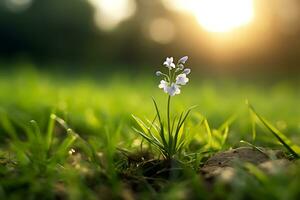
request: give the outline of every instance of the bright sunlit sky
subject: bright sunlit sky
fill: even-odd
[[[228,32],[234,29],[247,24],[250,23],[253,18],[254,14],[253,4],[253,0],[174,0],[164,0],[164,4],[173,6],[176,9],[186,11],[192,13],[196,18],[198,22],[206,31],[211,32]]]
[[[239,27],[246,25],[251,22],[254,16],[253,0],[162,0],[162,2],[166,8],[182,11],[188,12],[194,15],[202,28],[209,32],[229,32]],[[136,7],[134,0],[88,0],[95,6],[96,10],[95,19],[98,25],[103,29],[110,30],[116,27],[119,23],[133,15],[135,11]]]

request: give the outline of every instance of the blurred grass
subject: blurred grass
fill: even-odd
[[[153,96],[159,103],[158,107],[165,108],[166,96],[157,87],[158,80],[155,76],[147,75],[114,74],[104,73],[97,78],[86,75],[64,74],[40,72],[33,70],[21,70],[13,72],[1,71],[0,76],[0,138],[1,158],[6,160],[6,168],[1,165],[0,175],[5,178],[0,181],[0,198],[20,198],[24,195],[34,198],[56,198],[52,190],[66,190],[71,199],[80,199],[86,196],[92,199],[97,198],[97,193],[103,190],[109,195],[126,194],[117,176],[117,169],[113,168],[121,161],[115,159],[117,147],[125,148],[130,150],[138,147],[135,141],[139,138],[131,128],[134,124],[131,114],[144,118],[152,118],[155,114],[151,99]],[[229,128],[228,135],[228,142],[218,150],[241,145],[240,140],[248,141],[258,146],[264,146],[282,148],[276,139],[270,136],[265,128],[257,127],[255,140],[253,142],[251,118],[245,101],[247,100],[255,107],[258,112],[272,122],[276,128],[283,132],[293,141],[299,145],[300,119],[299,95],[300,95],[299,83],[281,80],[265,84],[261,82],[248,80],[244,81],[227,78],[210,79],[193,75],[189,85],[182,90],[182,94],[174,98],[172,112],[179,112],[193,105],[199,105],[192,113],[187,134],[193,139],[200,143],[188,149],[188,153],[200,152],[202,147],[208,139],[207,132],[198,126],[201,116],[205,116],[214,134],[219,134],[217,130],[231,116],[236,114],[236,119]],[[243,184],[238,181],[248,181],[260,194],[267,196],[257,183],[244,174],[243,179],[232,183],[242,191],[234,190],[235,194],[244,197],[251,194]],[[65,130],[60,126],[49,127],[51,113],[55,113],[70,129],[72,133],[77,134],[80,138],[70,142],[68,138],[69,130]],[[67,155],[72,145],[87,155],[85,159],[80,158],[80,164],[73,166]],[[168,186],[163,193],[156,196],[171,197],[178,187],[183,191],[191,182],[186,180],[179,185]],[[49,142],[49,128],[53,133],[53,146],[49,149],[42,147],[43,139]],[[233,198],[221,189],[211,197]],[[299,181],[294,181],[290,186],[291,196],[300,194],[293,188],[299,185]],[[202,183],[194,180],[194,173],[187,172],[187,177],[201,188]],[[282,176],[273,178],[279,184],[283,180],[287,181],[288,177]],[[106,170],[107,177],[102,178],[95,175],[101,173]],[[270,192],[280,186],[268,186]],[[299,169],[288,173],[300,175]],[[202,188],[201,192],[205,195],[211,195]],[[37,183],[48,183],[49,187],[40,185]],[[274,194],[279,200],[281,194]],[[37,140],[34,135],[42,135]],[[92,184],[85,179],[93,179]],[[8,152],[12,152],[14,156],[10,157]],[[38,162],[31,162],[31,157]],[[82,174],[89,178],[82,179]],[[58,188],[62,182],[64,187]],[[39,182],[34,181],[38,176]],[[55,152],[60,152],[57,157]],[[61,173],[56,172],[61,168]],[[178,198],[184,194],[178,194]],[[94,185],[100,188],[95,189]]]
[[[53,74],[39,72],[32,70],[23,70],[12,73],[3,73],[0,77],[0,96],[1,110],[28,121],[35,119],[41,127],[46,127],[49,113],[54,110],[72,126],[82,134],[96,133],[108,123],[125,120],[127,124],[131,119],[131,114],[142,117],[152,118],[155,111],[151,101],[151,97],[155,98],[161,108],[165,108],[166,96],[157,88],[158,78],[151,76],[139,75],[133,76],[121,74],[99,74],[99,79],[94,79],[87,76],[76,76],[72,78],[72,74]],[[245,101],[249,101],[261,115],[272,121],[278,128],[293,137],[294,133],[300,131],[300,108],[297,103],[300,96],[300,90],[295,82],[279,81],[268,85],[250,81],[237,81],[229,79],[220,79],[199,78],[195,75],[188,86],[183,89],[181,95],[175,97],[173,101],[173,112],[178,112],[193,105],[199,105],[193,113],[200,113],[206,117],[213,127],[218,127],[228,118],[234,114],[240,115],[234,125],[233,131],[240,135],[250,135],[249,119],[247,107]]]

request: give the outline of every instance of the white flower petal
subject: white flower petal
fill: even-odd
[[[168,93],[169,83],[164,80],[161,80],[159,86],[158,87],[164,90],[165,93]]]
[[[165,62],[162,64],[169,68],[170,71],[172,68],[175,68],[175,64],[173,62],[173,57],[167,58],[169,57],[167,57]]]
[[[173,57],[169,57],[171,58],[167,58],[167,59],[169,63],[173,63]]]
[[[167,87],[167,93],[171,96],[173,96],[177,94],[180,94],[181,90],[180,92],[180,86],[176,85],[178,84],[172,83],[171,86]]]
[[[168,84],[165,80],[161,80],[159,86],[157,87],[161,88],[165,88]]]
[[[182,73],[184,74],[179,74],[176,78],[176,84],[181,85],[186,85],[186,84],[189,80],[186,76],[186,74]]]

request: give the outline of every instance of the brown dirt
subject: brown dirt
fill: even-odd
[[[271,172],[278,167],[289,164],[289,161],[285,157],[284,153],[279,150],[274,150],[263,148],[258,149],[250,147],[242,147],[234,149],[218,153],[208,159],[200,170],[204,177],[208,179],[215,177],[219,175],[223,176],[224,174],[228,174],[233,175],[234,171],[234,166],[240,163],[250,163],[257,166],[263,170],[267,172]]]

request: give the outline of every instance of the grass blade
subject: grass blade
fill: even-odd
[[[149,129],[143,121],[139,118],[133,115],[132,116],[137,123],[140,127],[144,133],[148,132]]]
[[[160,123],[162,126],[162,122],[160,114],[156,101],[155,101],[153,97],[152,100],[154,104],[157,115]]]
[[[4,111],[0,110],[0,124],[4,130],[9,136],[10,137],[14,140],[19,140],[18,135],[17,137],[17,133],[11,121],[7,115]]]
[[[151,138],[144,133],[140,131],[133,127],[133,130],[139,134],[151,144],[153,144],[160,148],[163,148],[163,146],[155,140]]]
[[[234,114],[228,118],[218,129],[219,131],[223,131],[229,127],[236,119],[237,118],[237,114]]]
[[[143,132],[140,131],[138,132],[141,136],[141,132],[143,135],[142,135],[145,139],[145,136],[151,140],[152,142],[155,141],[159,144],[160,144],[160,142],[158,138],[151,132],[151,127],[152,129],[154,121],[156,118],[156,116],[152,122],[151,123],[149,128],[140,118],[139,118],[133,115],[132,116],[140,127],[141,127]],[[151,138],[145,134],[147,133],[153,138]],[[137,132],[137,129],[134,130]]]
[[[257,113],[253,107],[249,104],[249,108],[255,115],[264,125],[277,139],[295,158],[299,158],[298,152],[299,154],[300,152],[300,147],[294,144],[281,132],[277,129],[269,122],[264,118]]]
[[[53,136],[53,132],[55,123],[56,116],[55,114],[51,114],[50,117],[48,125],[47,132],[46,140],[47,150],[49,150],[51,146]]]
[[[204,123],[204,126],[208,134],[208,145],[210,149],[212,146],[212,133],[209,125],[207,119],[205,119],[203,123]]]

